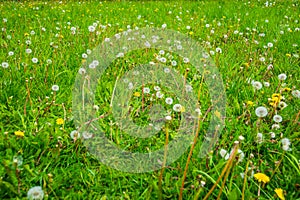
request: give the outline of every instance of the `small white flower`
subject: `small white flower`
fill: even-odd
[[[32,53],[32,50],[31,49],[27,49],[24,51],[28,54]]]
[[[287,76],[287,75],[283,73],[278,75],[279,80],[284,81],[282,80],[286,80]]]
[[[167,26],[167,24],[163,24],[162,27],[164,30]]]
[[[265,57],[261,57],[258,59],[262,62],[265,62]]]
[[[15,54],[13,53],[15,52],[12,51],[8,52],[9,57],[10,56],[13,56]]]
[[[173,99],[169,97],[168,96],[165,100],[166,103],[170,105],[173,103]]]
[[[173,110],[176,112],[180,112],[182,108],[183,107],[179,104],[176,104],[173,106]]]
[[[52,60],[50,59],[48,59],[46,60],[47,64],[52,64]]]
[[[216,49],[217,54],[218,53],[222,53],[222,49],[218,47]]]
[[[2,62],[1,66],[4,68],[8,68],[9,66],[10,65],[6,62]]]
[[[92,53],[93,52],[89,49],[86,50],[86,51],[88,55]]]
[[[293,90],[292,93],[293,96],[297,98],[300,98],[300,91],[298,90]]]
[[[160,55],[164,55],[165,53],[165,51],[164,50],[160,50],[159,53]]]
[[[36,186],[31,188],[30,189],[27,194],[28,199],[31,200],[42,200],[44,197],[44,193],[41,187],[40,186]]]
[[[243,141],[245,138],[241,135],[238,137],[240,141]]]
[[[13,163],[15,163],[19,168],[23,163],[23,159],[21,155],[17,155],[19,156],[14,156],[13,159]]]
[[[162,57],[158,60],[161,61],[159,62],[166,63],[167,59],[165,57]]]
[[[266,108],[262,106],[261,106],[257,108],[256,107],[255,114],[259,117],[263,117],[267,116],[268,112]]]
[[[38,61],[38,59],[36,58],[32,58],[32,62],[35,63],[39,62]]]
[[[52,88],[53,91],[58,91],[59,90],[59,86],[57,85],[53,85]]]
[[[279,115],[274,115],[273,120],[277,123],[283,122],[282,121],[282,117]]]

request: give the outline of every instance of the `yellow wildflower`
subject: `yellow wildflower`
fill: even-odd
[[[291,91],[291,89],[286,87],[286,88],[283,89],[283,92],[287,91]]]
[[[16,131],[13,133],[17,136],[24,137],[24,132],[20,131]]]
[[[181,106],[180,112],[185,112],[185,107],[183,106]]]
[[[277,195],[281,200],[285,200],[285,198],[283,194],[283,190],[281,188],[277,188],[273,191],[275,191]]]
[[[191,31],[190,30],[189,35],[193,35],[194,33],[195,32]]]
[[[266,175],[262,173],[256,173],[255,175],[254,173],[254,178],[258,180],[258,182],[268,183],[270,180],[270,178]]]
[[[255,104],[251,101],[247,101],[247,105],[249,106],[253,106]]]
[[[140,95],[141,97],[140,92],[135,92],[133,95],[136,97],[140,97]]]
[[[287,57],[291,57],[291,54],[287,53],[286,55]]]
[[[64,120],[62,118],[58,118],[56,121],[57,126],[58,125],[60,125],[64,124]]]

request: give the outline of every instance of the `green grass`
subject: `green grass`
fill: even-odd
[[[282,187],[286,199],[299,199],[300,169],[299,144],[300,128],[300,101],[293,92],[300,89],[300,61],[299,57],[300,23],[299,3],[295,0],[277,2],[267,8],[264,1],[179,1],[97,1],[92,0],[80,3],[71,1],[51,1],[47,2],[33,1],[0,1],[0,65],[0,138],[0,199],[21,199],[26,198],[28,190],[34,186],[41,186],[47,199],[178,199],[189,150],[173,163],[162,170],[143,173],[128,173],[106,166],[93,155],[79,138],[71,139],[70,132],[77,129],[77,119],[73,117],[72,99],[74,83],[79,69],[85,63],[82,54],[97,47],[106,38],[112,38],[116,33],[137,27],[161,27],[166,23],[168,29],[175,30],[199,42],[207,52],[214,51],[213,58],[221,75],[226,94],[226,111],[225,126],[217,143],[205,158],[199,158],[198,153],[210,120],[219,114],[209,112],[203,117],[212,104],[207,84],[201,79],[204,75],[199,73],[192,64],[185,64],[180,56],[173,55],[178,65],[172,68],[177,70],[193,88],[194,94],[201,93],[199,101],[202,113],[198,140],[189,163],[183,190],[183,199],[203,199],[216,182],[228,161],[221,157],[220,149],[230,151],[241,135],[245,138],[239,145],[245,156],[241,162],[234,158],[231,169],[222,191],[221,199],[241,199],[244,187],[245,199],[278,199],[274,190]],[[169,140],[173,142],[177,138],[181,114],[172,112],[173,120],[152,138],[137,138],[119,129],[110,105],[116,80],[141,63],[158,62],[155,58],[160,49],[134,50],[109,65],[97,85],[95,103],[99,108],[95,115],[104,117],[100,119],[98,125],[103,130],[106,137],[120,148],[132,152],[152,152],[164,147],[166,140],[166,129],[168,129]],[[163,98],[150,101],[150,95],[144,98],[132,95],[130,102],[132,109],[130,116],[135,124],[144,125],[149,123],[149,108],[155,103],[161,104],[167,111],[172,111],[172,107],[164,102],[166,97],[173,97],[174,103],[180,103],[173,91],[162,84]],[[246,166],[250,167],[254,173],[262,172],[270,177],[270,182],[263,186],[250,174],[245,183],[240,174],[246,171]],[[271,107],[269,99],[275,93],[280,93],[285,97],[284,101],[288,106],[282,110]],[[254,112],[258,106],[265,106],[269,112],[265,118],[259,119]],[[278,130],[272,128],[275,110],[283,119]],[[269,87],[264,86],[259,90],[254,90],[250,80],[270,83]],[[288,138],[291,142],[290,151],[283,151],[281,142],[282,138]],[[208,199],[217,199],[223,180],[221,180]],[[97,22],[96,32],[90,33],[87,28]],[[263,143],[257,143],[257,135],[260,131],[264,137]],[[287,76],[285,81],[280,81],[277,76],[284,72]],[[19,166],[13,161],[16,155],[22,162]],[[54,93],[51,89],[53,85],[58,85],[60,89]],[[153,82],[144,85],[152,89],[157,83]],[[24,136],[15,136],[16,131],[24,131]],[[65,119],[63,124],[55,123],[58,118]],[[134,90],[142,95],[141,86]],[[31,58],[38,58],[38,63],[33,63]],[[76,27],[76,33],[72,34],[71,27]],[[163,172],[161,188],[159,176]],[[275,138],[270,137],[270,132],[275,132]],[[25,52],[27,48],[33,51],[29,54]],[[221,48],[221,53],[216,53],[216,48]],[[272,43],[274,47],[267,47],[268,43]],[[4,61],[10,65],[6,69]],[[15,55],[8,56],[11,50]],[[185,75],[187,67],[191,70]],[[270,63],[274,67],[268,70]],[[291,91],[282,91],[288,87]],[[265,62],[259,61],[264,56]],[[250,100],[254,105],[247,104]]]

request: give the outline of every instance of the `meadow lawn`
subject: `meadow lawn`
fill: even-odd
[[[300,199],[300,61],[299,57],[300,25],[300,3],[296,0],[280,0],[268,1],[256,0],[144,1],[108,1],[91,0],[83,1],[0,1],[0,199],[199,199],[282,199],[293,200]],[[164,65],[164,73],[169,73],[171,68],[183,76],[185,88],[177,88],[179,92],[189,92],[197,97],[197,114],[193,130],[194,142],[177,160],[167,166],[164,159],[156,161],[164,167],[158,170],[135,173],[112,168],[88,149],[84,142],[95,135],[80,131],[74,109],[74,98],[84,98],[73,94],[76,77],[84,77],[100,65],[97,60],[90,65],[89,60],[98,45],[109,44],[118,37],[137,32],[143,28],[165,30],[172,30],[198,42],[206,53],[202,61],[211,58],[218,72],[226,95],[224,112],[213,111],[209,87],[205,81],[206,75],[197,70],[188,59],[164,49],[150,48],[140,49],[124,54],[120,52],[98,80],[93,111],[99,118],[94,120],[113,144],[124,151],[148,153],[165,148],[164,158],[168,156],[167,143],[177,140],[180,121],[188,111],[181,103],[175,92],[154,81],[134,88],[130,101],[130,117],[135,124],[154,127],[157,133],[149,138],[135,138],[120,129],[118,120],[114,117],[112,103],[117,81],[130,70],[139,68],[139,64]],[[217,141],[204,157],[197,156],[212,118],[223,120],[224,124]],[[165,125],[157,127],[150,123],[149,110],[154,104],[161,104],[166,112],[162,119]],[[171,45],[179,49],[185,45],[179,42]],[[104,154],[109,154],[110,148],[104,149]],[[141,162],[140,170],[147,167]]]

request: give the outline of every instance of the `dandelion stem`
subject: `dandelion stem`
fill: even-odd
[[[232,162],[234,158],[238,148],[238,144],[236,144],[233,150],[233,152],[230,156],[228,161],[226,165],[221,173],[221,174],[213,186],[207,194],[203,199],[203,200],[207,200],[208,198],[214,190],[220,181],[223,176],[224,176],[225,172],[227,172],[227,170],[231,165]]]

